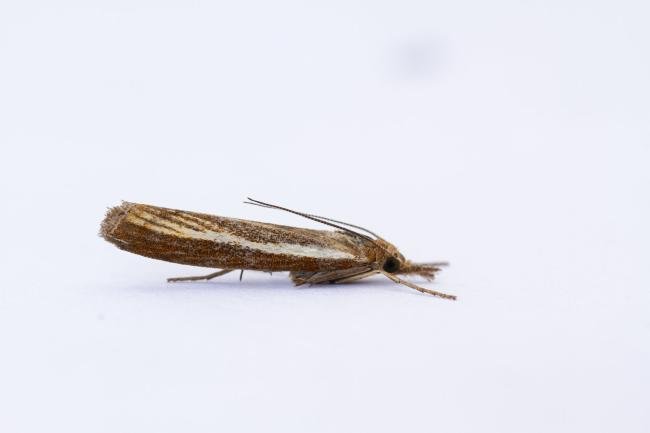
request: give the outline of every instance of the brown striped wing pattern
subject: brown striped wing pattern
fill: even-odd
[[[121,249],[143,256],[176,263],[222,269],[244,269],[268,271],[323,271],[352,268],[373,264],[376,253],[375,246],[367,240],[338,231],[306,229],[224,217],[133,203],[124,202],[122,205],[109,209],[101,228],[100,235]]]

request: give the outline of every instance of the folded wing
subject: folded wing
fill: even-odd
[[[123,250],[151,258],[189,265],[227,269],[245,269],[271,271],[323,271],[352,268],[372,263],[374,252],[372,242],[343,232],[306,229],[216,216],[125,202],[109,210],[102,224],[100,235]]]

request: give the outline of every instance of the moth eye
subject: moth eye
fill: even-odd
[[[385,262],[383,266],[383,270],[389,273],[394,273],[398,271],[400,267],[400,264],[398,260],[394,257],[389,257]]]

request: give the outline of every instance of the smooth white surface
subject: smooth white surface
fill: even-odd
[[[322,2],[172,2],[122,1],[3,2],[0,7],[0,186],[2,231],[0,301],[0,432],[431,432],[650,432],[650,276],[650,200],[650,74],[648,8],[645,2]],[[167,284],[164,278],[206,271],[124,254],[96,236],[105,208],[123,199],[242,218],[313,227],[308,220],[242,204],[246,195],[357,223],[379,232],[414,260],[449,260],[452,265],[432,287],[459,295],[458,303],[431,298],[379,278],[357,284],[295,289],[285,276],[245,273],[241,284],[234,273],[210,283]]]

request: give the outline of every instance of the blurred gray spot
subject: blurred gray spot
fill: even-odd
[[[395,55],[395,68],[398,74],[401,78],[412,79],[427,79],[432,78],[440,66],[442,59],[442,51],[439,44],[430,39],[422,38],[416,38],[398,44]]]

